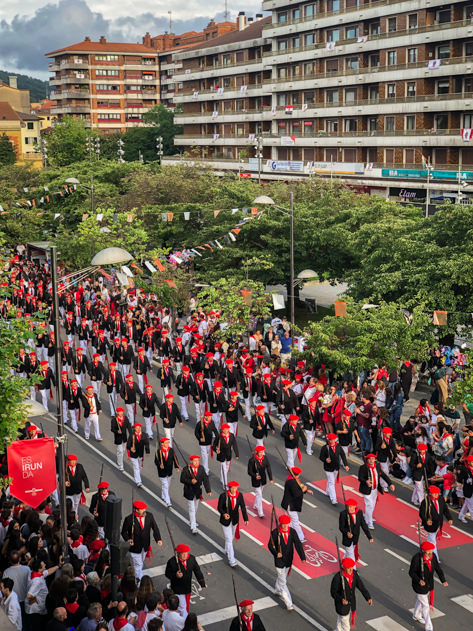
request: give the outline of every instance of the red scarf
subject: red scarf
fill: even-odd
[[[135,512],[134,514],[136,518],[139,522],[141,528],[144,529],[144,526],[145,516],[140,516]]]
[[[77,611],[79,607],[79,604],[76,602],[72,603],[67,603],[65,604],[65,608],[69,614],[75,614]]]
[[[113,621],[113,627],[115,630],[116,631],[120,631],[128,622],[127,618],[115,618]]]
[[[247,631],[252,631],[254,615],[253,614],[249,617],[245,616],[242,612],[241,616],[242,620],[246,626]]]
[[[375,490],[377,489],[377,485],[378,483],[377,478],[376,463],[373,464],[375,465],[367,465],[369,470],[370,470],[370,474],[372,482],[372,489]]]
[[[76,541],[72,542],[71,547],[73,549],[78,547],[83,543],[83,539],[82,534]]]
[[[288,538],[289,532],[289,530],[285,531],[283,531],[280,527],[279,529],[279,533],[283,535],[285,545],[287,545]]]
[[[43,574],[40,572],[32,571],[30,576],[31,576],[32,579],[37,578],[43,578]]]

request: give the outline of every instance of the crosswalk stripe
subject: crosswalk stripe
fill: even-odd
[[[235,604],[206,614],[199,615],[199,622],[204,627],[226,620],[236,617],[236,608]],[[254,601],[253,610],[257,612],[266,609],[277,606],[278,603],[271,597],[263,597]]]
[[[211,553],[195,557],[200,566],[201,565],[209,564],[217,561],[221,561],[222,557],[216,553]],[[155,577],[164,575],[166,566],[165,564],[146,569],[145,568],[143,573],[151,577]]]
[[[473,613],[473,595],[471,594],[467,594],[463,595],[451,598],[451,600],[465,609]]]
[[[445,615],[445,614],[436,608],[434,606],[434,608],[430,610],[430,618],[433,619],[441,617]],[[412,615],[414,611],[414,608],[412,608],[410,609],[409,610]]]
[[[401,625],[388,616],[383,616],[378,618],[366,621],[366,624],[378,631],[406,631],[406,627]]]

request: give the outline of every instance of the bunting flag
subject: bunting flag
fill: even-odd
[[[157,259],[153,259],[153,260],[157,267],[160,272],[164,272],[165,271],[165,267],[162,264],[159,259],[155,258]]]
[[[126,220],[128,223],[132,223],[134,218],[134,215],[131,213],[127,213]]]
[[[82,216],[82,221],[85,221],[89,216],[89,214],[88,213],[84,213]]]
[[[434,325],[439,326],[443,326],[447,325],[447,311],[445,311],[437,310],[433,312],[433,321]]]
[[[103,275],[103,276],[109,280],[113,280],[113,276],[104,271],[103,269],[99,268],[97,271]]]
[[[242,228],[233,228],[232,231],[234,233],[237,235],[238,235],[241,229]]]
[[[215,210],[213,211],[214,217],[215,219],[221,211],[222,210]]]
[[[171,288],[177,289],[177,288],[176,284],[174,280],[165,280],[165,281],[169,286]]]
[[[252,298],[252,291],[250,290],[241,289],[240,292],[244,300],[244,301],[247,306],[251,306]]]
[[[2,202],[0,205],[0,214],[7,214],[14,208],[18,208],[27,207],[31,208],[43,205],[51,201],[51,196],[59,196],[63,198],[75,192],[75,189],[74,189],[65,185],[63,187],[49,193],[49,186],[39,187],[23,187],[23,193],[31,193],[39,190],[40,189],[48,194],[28,199],[22,199],[10,202]],[[10,190],[15,193],[19,193],[17,188],[11,188]]]
[[[335,304],[335,316],[340,317],[345,317],[347,314],[347,310],[346,303],[347,302],[343,301],[336,300],[334,304]]]
[[[131,267],[135,269],[141,274],[143,273],[143,271],[137,264],[133,263],[132,262]]]
[[[172,212],[168,212],[167,215],[167,220],[168,222],[172,222],[173,221],[174,213]]]

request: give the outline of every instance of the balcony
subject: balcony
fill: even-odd
[[[255,59],[232,63],[223,65],[223,64],[212,65],[206,66],[196,65],[190,68],[191,72],[189,73],[174,73],[173,77],[177,81],[193,80],[211,76],[223,75],[228,70],[244,69],[245,67],[263,63],[263,58],[260,57]],[[251,68],[254,73],[257,69]]]
[[[50,109],[51,115],[66,114],[75,114],[90,113],[90,106],[74,105],[65,105],[63,106],[55,107]]]
[[[58,100],[71,98],[80,99],[87,99],[91,96],[89,90],[64,90],[57,92],[49,97],[53,100]]]

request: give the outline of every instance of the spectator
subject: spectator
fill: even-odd
[[[205,631],[199,622],[196,614],[192,612],[190,612],[187,616],[183,629],[183,631]]]
[[[10,566],[3,572],[3,578],[9,578],[13,580],[13,591],[17,594],[21,609],[24,617],[24,608],[28,585],[30,578],[30,568],[24,565],[20,565],[20,556],[17,550],[11,550],[9,557]]]
[[[85,591],[85,595],[87,599],[90,603],[97,603],[101,602],[100,587],[100,579],[97,572],[93,571],[86,574],[87,583],[88,583]]]
[[[178,613],[179,603],[179,598],[175,595],[173,595],[168,598],[168,609],[163,612],[163,623],[165,631],[182,631],[185,621]]]
[[[281,359],[287,363],[291,358],[292,348],[292,338],[288,330],[285,330],[283,335],[281,339]]]
[[[87,611],[87,616],[82,619],[78,626],[77,631],[96,631],[97,626],[99,622],[102,618],[102,605],[98,602],[93,602],[89,607]]]
[[[355,408],[357,429],[361,442],[361,449],[365,454],[371,452],[371,442],[370,429],[372,405],[368,397],[366,391],[362,395],[362,403]]]
[[[20,605],[17,594],[13,591],[14,581],[10,578],[3,578],[0,582],[0,589],[2,596],[1,601],[1,605],[8,618],[16,628],[18,631],[22,631],[22,615]]]
[[[53,610],[53,616],[46,626],[46,631],[67,631],[67,627],[65,622],[67,615],[67,610],[63,607],[59,607]],[[38,631],[39,627],[32,627],[33,631]]]
[[[110,631],[135,631],[134,627],[128,620],[128,615],[129,611],[126,602],[122,601],[118,603],[116,610],[116,617],[111,620],[108,627]]]

